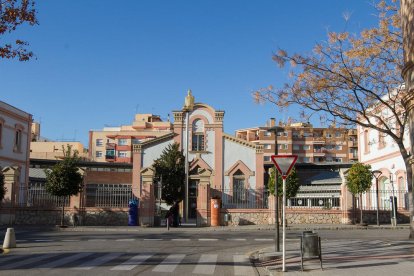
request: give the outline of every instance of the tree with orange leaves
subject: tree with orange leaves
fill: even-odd
[[[14,31],[22,24],[27,23],[32,26],[38,23],[36,17],[35,2],[32,0],[0,0],[0,36],[5,36],[5,35]],[[7,43],[3,45],[0,44],[0,58],[6,58],[8,59],[17,58],[21,61],[26,61],[33,57],[33,53],[27,49],[28,43],[25,41],[19,39],[15,39],[14,43]]]

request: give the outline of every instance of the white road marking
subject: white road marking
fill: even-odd
[[[54,240],[40,239],[38,240],[33,240],[36,242],[53,242]]]
[[[244,255],[235,255],[233,256],[234,264],[234,274],[237,275],[255,275],[254,269],[253,268],[250,263],[249,259]]]
[[[136,240],[134,239],[119,239],[115,241],[124,242],[132,242]]]
[[[48,268],[53,268],[78,260],[91,255],[95,253],[89,252],[82,252],[84,253],[80,253],[70,256],[66,257],[62,259],[59,259],[50,263],[45,264],[45,267]]]
[[[235,238],[231,239],[227,239],[230,241],[246,241],[246,239],[244,238]]]
[[[94,268],[100,265],[108,262],[124,254],[125,253],[109,253],[111,254],[107,254],[102,257],[99,257],[87,262],[82,264],[74,269],[81,270],[89,270]]]
[[[193,274],[214,275],[217,259],[218,254],[204,254],[202,255],[201,255],[197,265],[193,271]]]
[[[179,263],[184,259],[185,255],[183,254],[173,254],[171,255],[170,255],[161,263],[155,267],[152,271],[155,272],[162,272],[169,273],[174,271]]]
[[[255,239],[255,241],[273,241],[273,239],[262,239],[259,238]]]
[[[199,241],[218,241],[218,239],[214,239],[204,238],[200,238]]]
[[[153,256],[154,255],[146,254],[141,254],[143,255],[138,255],[131,258],[125,262],[119,265],[112,268],[111,270],[124,271],[128,271],[133,269],[140,264],[146,260]]]
[[[190,239],[171,239],[171,241],[190,241]]]
[[[163,239],[144,239],[144,241],[163,241]]]

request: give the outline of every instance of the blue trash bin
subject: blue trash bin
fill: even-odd
[[[128,207],[129,205],[128,220],[128,226],[137,226],[138,224],[138,200],[136,199],[131,199],[129,202]]]

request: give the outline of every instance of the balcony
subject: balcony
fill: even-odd
[[[112,155],[105,155],[106,162],[107,161],[115,161],[116,160],[116,156]]]
[[[115,149],[116,148],[116,144],[114,143],[106,143],[106,149]]]

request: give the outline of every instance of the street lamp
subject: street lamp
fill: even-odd
[[[279,213],[278,192],[278,171],[275,166],[274,168],[275,172],[275,226],[276,230],[275,245],[276,252],[280,252],[280,247],[279,220]],[[274,127],[268,128],[267,131],[269,131],[274,132],[275,138],[275,147],[274,154],[278,156],[278,138],[277,140],[279,130],[283,130],[283,127],[275,126]]]
[[[191,112],[194,108],[194,95],[193,97],[192,92],[189,88],[188,93],[188,94],[185,98],[185,103],[183,108],[183,112],[185,112],[186,116],[186,128],[185,157],[185,187],[184,194],[185,198],[184,203],[184,221],[188,224],[189,206],[189,155],[189,116]]]
[[[395,195],[394,184],[393,177],[393,173],[391,173],[390,176],[390,182],[392,186],[392,201],[391,199],[392,207],[392,216],[391,223],[393,227],[397,226],[396,212]]]
[[[371,172],[374,177],[376,180],[376,198],[377,204],[376,209],[376,218],[377,226],[379,226],[379,199],[378,184],[379,178],[382,174],[382,172],[378,170],[375,170]]]

